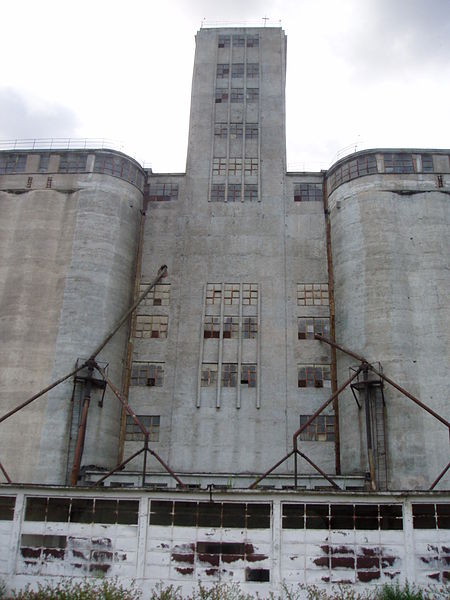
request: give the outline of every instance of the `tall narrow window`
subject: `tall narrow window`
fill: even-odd
[[[244,76],[244,63],[236,63],[232,64],[232,78],[243,78]]]
[[[201,387],[214,387],[217,383],[217,379],[218,367],[217,363],[202,363],[201,380]]]
[[[216,75],[218,79],[224,78],[228,78],[229,74],[229,64],[227,63],[225,64],[218,64],[217,67]]]
[[[224,182],[219,184],[215,183],[211,185],[211,193],[210,200],[213,202],[221,202],[225,201],[225,186]]]
[[[240,381],[241,385],[246,385],[249,387],[256,387],[256,364],[241,364],[241,374]]]
[[[245,339],[256,339],[258,331],[258,326],[256,317],[244,317],[242,325],[242,337]]]
[[[239,317],[234,317],[228,316],[224,318],[223,329],[223,338],[228,339],[237,338],[239,334]]]
[[[236,387],[237,381],[237,364],[233,363],[223,363],[222,368],[222,387]]]
[[[241,199],[241,184],[229,184],[228,187],[228,192],[227,199],[229,202],[233,202],[240,201]]]

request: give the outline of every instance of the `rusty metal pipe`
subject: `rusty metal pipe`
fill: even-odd
[[[297,438],[315,419],[334,399],[338,397],[341,392],[355,379],[363,367],[361,365],[355,372],[328,400],[318,408],[316,412],[308,419],[306,423],[299,428],[293,435],[293,441],[294,449],[298,448],[297,447]]]
[[[105,480],[110,476],[119,470],[120,470],[127,464],[132,460],[135,458],[145,450],[145,448],[141,448],[140,450],[136,452],[124,461],[123,461],[106,474],[100,479],[96,481],[94,487],[97,486]]]
[[[186,487],[185,485],[179,478],[175,473],[156,452],[149,448],[148,447],[148,452],[157,459],[160,463],[165,469],[177,482],[180,486],[184,488]]]
[[[80,366],[75,369],[66,375],[57,380],[33,396],[15,408],[4,415],[0,419],[0,423],[1,423],[19,411],[23,408],[31,403],[58,385],[71,377],[81,370],[86,367],[87,361]]]
[[[78,431],[77,439],[74,454],[74,458],[71,476],[71,485],[76,486],[77,484],[83,451],[86,432],[88,411],[90,403],[92,383],[92,376],[94,368],[92,364],[90,364],[88,370],[88,376],[86,380],[86,387],[83,404],[82,415]]]
[[[11,484],[12,482],[8,474],[2,464],[1,462],[0,465],[0,469],[2,472],[4,476],[7,481],[8,484]]]
[[[146,428],[141,422],[130,407],[125,401],[122,397],[121,393],[114,385],[107,376],[104,370],[100,366],[96,364],[96,368],[102,375],[105,379],[106,382],[124,407],[126,411],[132,418],[141,430],[144,435],[144,437],[147,441],[149,438],[149,432]],[[154,456],[172,477],[183,487],[186,487],[181,480],[177,476],[171,468],[160,458],[158,454],[149,448],[147,448],[147,451]]]
[[[434,488],[439,482],[449,469],[450,467],[450,461],[447,465],[439,475],[434,481],[429,489],[429,491],[433,490]]]
[[[123,399],[122,395],[118,389],[111,381],[102,367],[100,367],[96,362],[95,368],[99,371],[114,394],[119,400],[126,411],[131,417],[135,423],[140,429],[144,436],[144,437],[148,437],[149,433],[147,429],[138,418],[127,402]]]
[[[371,365],[368,367],[377,375],[381,378],[399,391],[427,412],[433,416],[447,427],[450,429],[450,422],[449,422],[438,414],[425,404],[415,397],[410,393],[381,372],[380,372]]]
[[[316,340],[322,341],[328,344],[333,347],[338,349],[350,356],[363,363],[368,363],[368,361],[363,357],[359,355],[345,347],[335,342],[316,333],[314,336]]]
[[[370,477],[372,490],[376,492],[376,483],[374,459],[372,433],[372,425],[371,421],[368,377],[368,366],[363,367],[364,396],[365,410],[366,432],[368,459]]]
[[[308,457],[303,453],[300,450],[296,449],[295,452],[304,459],[328,481],[330,482],[334,489],[336,489],[340,490],[341,488],[330,477]]]
[[[149,292],[161,279],[167,275],[167,267],[168,266],[164,265],[159,268],[158,274],[153,281],[149,284],[138,298],[133,304],[126,312],[119,321],[113,328],[111,331],[97,347],[93,352],[89,358],[93,361],[119,329],[127,320],[129,317],[139,305]]]
[[[280,460],[278,462],[262,475],[254,482],[249,486],[249,489],[254,489],[260,481],[261,481],[265,478],[292,455],[295,451],[293,450]]]

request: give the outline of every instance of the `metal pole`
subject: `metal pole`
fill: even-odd
[[[79,427],[74,456],[71,478],[71,485],[75,486],[77,485],[82,456],[83,453],[87,422],[88,411],[91,397],[92,381],[92,376],[94,368],[93,364],[89,364],[88,369],[88,375],[86,379],[86,386],[83,404],[82,415]]]
[[[397,384],[392,380],[382,373],[378,371],[371,365],[368,367],[376,374],[388,383],[414,402],[423,409],[445,425],[450,429],[450,423],[429,407],[411,394],[406,390]]]
[[[58,385],[71,377],[81,370],[86,366],[87,361],[80,366],[75,369],[68,374],[59,379],[30,398],[0,418],[0,423],[4,421],[17,412],[52,389]]]
[[[149,450],[148,441],[148,434],[145,438],[144,445],[144,455],[143,462],[142,483],[142,487],[145,487],[146,467],[147,467],[147,454]]]
[[[140,450],[136,452],[124,461],[119,464],[111,470],[100,479],[96,481],[94,487],[97,486],[111,475],[115,473],[116,471],[120,470],[127,464],[132,460],[135,458],[144,451],[144,448],[141,448]]]
[[[345,347],[321,335],[316,333],[314,337],[320,341],[322,341],[338,349],[359,361],[363,363],[368,363],[368,361],[363,357],[359,355]]]
[[[12,482],[8,474],[2,464],[1,462],[0,464],[0,469],[2,472],[7,481],[7,483],[11,484]]]
[[[330,482],[333,487],[334,488],[340,490],[341,488],[335,483],[333,479],[332,479],[310,459],[303,453],[297,449],[295,452],[297,455],[297,453],[303,458],[316,470],[328,481]]]
[[[366,365],[363,370],[364,394],[365,411],[366,431],[367,447],[369,468],[371,483],[371,487],[373,491],[376,491],[376,482],[374,460],[373,453],[372,428],[370,410],[368,375],[368,368]]]
[[[297,438],[315,419],[334,399],[338,397],[341,392],[355,379],[363,367],[361,365],[355,372],[335,393],[323,404],[317,410],[293,435],[293,441],[294,449],[298,448],[297,447]]]
[[[430,491],[434,489],[434,488],[439,482],[446,473],[450,467],[450,462],[449,462],[442,472],[439,475],[432,484],[430,488],[429,489]]]
[[[95,367],[102,375],[107,383],[110,387],[114,394],[119,400],[124,407],[126,411],[132,418],[136,424],[141,430],[144,435],[145,440],[149,438],[149,432],[146,428],[141,422],[130,407],[124,400],[120,392],[119,391],[110,380],[103,369],[96,363]],[[186,487],[183,483],[177,476],[171,468],[160,458],[158,454],[149,448],[148,447],[148,452],[154,456],[162,465],[173,478],[183,487]]]
[[[293,450],[280,460],[278,462],[262,475],[254,482],[249,486],[249,489],[254,489],[260,481],[261,481],[265,478],[279,466],[291,456],[295,451]]]
[[[143,292],[139,297],[133,304],[126,312],[115,326],[94,351],[91,355],[89,359],[95,359],[96,357],[106,345],[142,301],[148,293],[161,279],[167,275],[167,267],[168,266],[164,265],[159,268],[158,274],[152,282],[147,286]]]

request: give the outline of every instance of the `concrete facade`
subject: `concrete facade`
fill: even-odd
[[[14,483],[0,489],[0,574],[18,586],[44,578],[92,573],[137,580],[146,591],[161,579],[191,589],[195,582],[238,581],[250,591],[278,591],[282,582],[326,585],[345,581],[360,586],[394,580],[444,583],[448,580],[449,474],[445,472],[431,493],[428,489],[449,462],[447,389],[449,360],[450,150],[380,149],[357,152],[321,172],[286,172],[284,95],[287,39],[280,28],[202,29],[197,35],[186,173],[155,173],[113,150],[40,150],[0,152],[0,382],[0,417],[86,360],[164,264],[169,270],[96,358],[148,431],[150,448],[144,478],[142,452],[104,481],[104,489],[68,488],[87,381],[82,371],[0,424],[0,463]],[[92,390],[78,484],[89,485],[144,447],[144,437],[108,387]],[[350,349],[436,412],[442,422],[371,372],[366,403],[362,375],[320,414],[299,438],[299,449],[312,463],[299,456],[296,482],[292,455],[293,434],[346,380],[360,362],[314,338],[316,332]],[[196,503],[189,522],[178,523],[177,502]],[[374,479],[370,493],[367,421],[373,439]],[[252,492],[245,489],[280,460],[279,466]],[[221,515],[210,517],[208,486]],[[46,546],[49,536],[57,536],[60,546]],[[82,563],[74,564],[74,551],[84,553]],[[96,505],[107,512],[95,518]],[[179,476],[178,486],[166,466]],[[337,492],[323,473],[341,488]],[[203,544],[216,544],[211,552]]]

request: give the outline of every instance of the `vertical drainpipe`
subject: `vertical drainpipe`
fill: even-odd
[[[326,181],[326,172],[323,172],[324,179],[322,184],[326,235],[327,260],[328,274],[329,303],[330,315],[330,339],[335,342],[335,314],[333,269],[331,243],[331,228],[328,201],[328,197]],[[339,401],[337,397],[333,401],[335,438],[335,468],[337,476],[341,474],[340,453],[339,416]],[[338,390],[337,382],[337,374],[336,349],[331,346],[331,377],[332,395]]]
[[[131,318],[125,364],[125,370],[123,383],[121,393],[126,403],[128,404],[129,391],[131,375],[131,370],[133,347],[133,342],[136,326],[136,311],[133,311]],[[142,267],[142,251],[145,223],[145,219],[147,204],[144,195],[143,204],[143,209],[141,215],[140,227],[136,257],[136,262],[134,288],[134,301],[138,299]],[[125,407],[122,405],[118,455],[118,465],[123,461],[125,436],[126,428],[126,417],[127,413]]]

